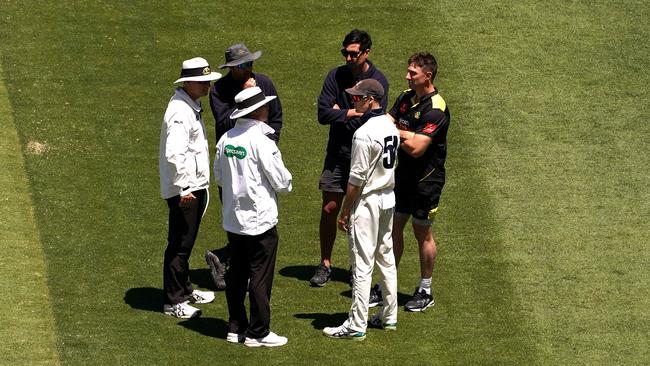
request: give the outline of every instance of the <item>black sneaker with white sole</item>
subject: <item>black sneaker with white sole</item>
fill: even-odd
[[[383,298],[381,290],[378,284],[375,284],[371,289],[369,299],[369,307],[375,307],[383,304]]]
[[[323,287],[328,281],[331,275],[331,269],[325,265],[321,262],[317,268],[314,275],[310,280],[311,286],[318,287]]]
[[[217,290],[225,290],[226,286],[225,280],[226,266],[222,261],[220,261],[219,257],[209,250],[206,250],[205,254],[205,258],[206,262],[210,268],[210,272],[215,286]]]
[[[428,294],[423,290],[419,291],[419,288],[416,288],[413,298],[405,304],[405,310],[413,312],[421,312],[434,305],[435,301],[432,295]]]

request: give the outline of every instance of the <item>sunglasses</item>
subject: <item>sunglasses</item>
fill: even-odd
[[[348,51],[345,49],[341,49],[340,53],[341,51],[342,56],[347,58],[349,56],[352,58],[356,58],[365,51]]]
[[[243,69],[253,68],[252,67],[254,62],[250,61],[248,62],[247,62],[234,66],[234,68]]]
[[[369,96],[351,95],[351,99],[354,103],[358,102],[362,100],[365,100],[369,98]]]

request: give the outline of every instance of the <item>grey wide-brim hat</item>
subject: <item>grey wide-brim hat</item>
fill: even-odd
[[[265,104],[276,98],[278,96],[265,96],[261,89],[258,87],[245,88],[235,96],[236,109],[230,114],[230,119],[236,119],[247,115],[256,110]]]
[[[217,72],[212,72],[208,63],[204,58],[196,57],[188,60],[185,60],[182,64],[180,78],[173,83],[178,83],[188,81],[213,81],[218,79],[222,77],[222,74]]]
[[[221,69],[235,66],[258,59],[261,56],[262,52],[258,51],[251,53],[247,47],[243,44],[236,44],[231,46],[226,50],[225,55],[226,63],[219,66]]]

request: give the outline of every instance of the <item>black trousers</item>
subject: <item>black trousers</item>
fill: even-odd
[[[229,314],[229,332],[240,334],[244,333],[251,338],[262,338],[270,333],[270,299],[279,237],[275,226],[273,228],[257,236],[251,236],[227,233],[231,255],[230,266],[225,276],[226,284],[226,292]],[[250,310],[250,324],[248,320],[246,308],[244,303],[247,291],[249,292]]]
[[[164,254],[163,277],[164,303],[172,305],[186,301],[193,290],[189,277],[189,260],[198,232],[202,216],[207,206],[207,189],[191,192],[196,198],[189,207],[179,207],[180,195],[167,199],[169,210],[168,244]]]

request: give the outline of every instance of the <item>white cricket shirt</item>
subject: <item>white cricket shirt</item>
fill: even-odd
[[[386,196],[382,209],[386,209],[394,206],[394,197],[392,191],[394,187],[394,172],[397,162],[397,150],[399,146],[399,131],[387,116],[383,115],[371,118],[356,131],[353,137],[349,183],[362,187],[362,196],[373,193],[381,194]]]

